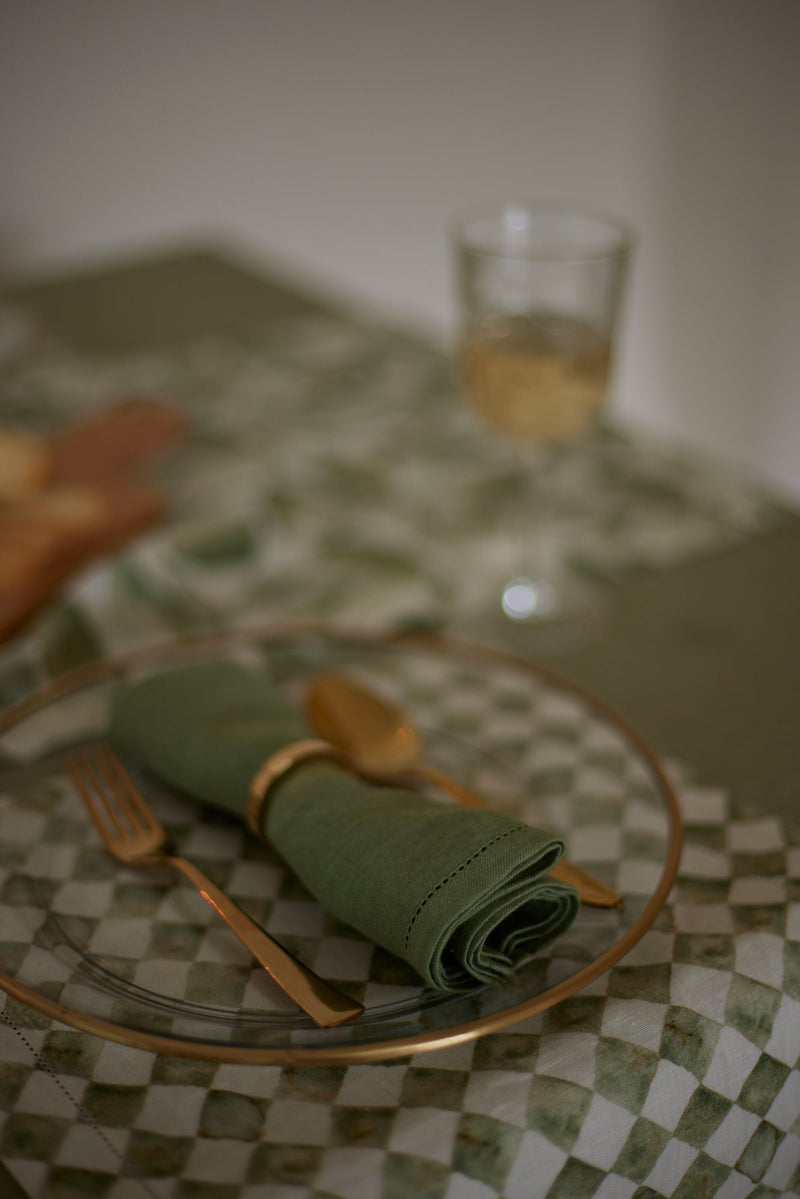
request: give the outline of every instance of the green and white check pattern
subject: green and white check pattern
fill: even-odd
[[[0,1157],[32,1198],[95,1196],[106,1199],[488,1199],[775,1199],[800,1193],[800,849],[780,822],[745,810],[726,793],[696,786],[675,767],[687,828],[687,845],[671,902],[635,949],[589,988],[540,1016],[478,1041],[380,1064],[304,1067],[214,1065],[108,1044],[7,1000],[0,1028]],[[251,618],[311,616],[347,621],[447,620],[479,610],[481,579],[464,580],[464,562],[507,566],[516,542],[493,537],[498,524],[512,532],[523,480],[506,471],[501,451],[458,408],[446,368],[428,348],[331,318],[257,332],[243,345],[217,343],[100,363],[51,347],[11,382],[3,410],[42,430],[114,393],[160,390],[186,399],[196,419],[191,442],[168,473],[177,517],[166,530],[92,573],[0,661],[0,694],[8,702],[46,677],[83,660],[184,632]],[[769,505],[741,482],[606,430],[569,467],[574,508],[566,515],[583,568],[607,578],[672,562],[752,533],[774,517]],[[0,899],[5,913],[28,902],[8,827],[1,841]],[[86,884],[109,878],[107,861],[92,847],[79,859]],[[548,743],[544,775],[575,761],[575,745]],[[626,890],[646,889],[632,852],[624,867]],[[602,868],[605,849],[584,831],[584,858]],[[173,954],[177,974],[198,951],[186,946]],[[270,901],[304,902],[279,882]],[[146,897],[129,892],[132,921]],[[645,818],[637,831],[646,843],[651,832]]]
[[[272,614],[381,622],[426,620],[475,633],[499,584],[518,572],[530,535],[532,476],[498,436],[487,434],[465,409],[448,363],[430,346],[332,316],[278,323],[239,342],[203,342],[181,349],[107,359],[81,357],[59,346],[46,347],[3,388],[3,419],[45,432],[115,396],[143,393],[171,396],[185,405],[192,421],[188,445],[164,470],[176,522],[160,537],[150,538],[115,571],[115,606],[126,591],[160,609],[158,619],[174,627]],[[745,537],[774,521],[776,512],[759,490],[705,458],[670,453],[645,439],[604,428],[566,458],[559,470],[560,521],[574,562],[592,576],[614,579],[644,568],[657,568]],[[115,647],[122,622],[115,619]]]
[[[780,822],[740,812],[725,794],[685,783],[681,792],[689,836],[679,881],[660,921],[625,959],[585,991],[531,1020],[471,1043],[382,1064],[293,1068],[217,1065],[167,1058],[97,1040],[8,1002],[1,1031],[2,1158],[32,1195],[96,1195],[117,1199],[154,1195],[171,1199],[365,1199],[414,1195],[440,1199],[604,1199],[715,1196],[726,1199],[796,1195],[800,1162],[800,902],[800,848],[788,845]]]

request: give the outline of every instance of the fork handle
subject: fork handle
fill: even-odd
[[[361,1014],[363,1006],[327,983],[277,943],[195,865],[182,857],[171,856],[166,859],[195,886],[279,986],[321,1027],[335,1027]]]

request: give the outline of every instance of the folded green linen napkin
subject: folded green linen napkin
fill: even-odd
[[[411,964],[428,984],[450,991],[507,978],[521,956],[540,949],[566,929],[579,910],[575,890],[545,876],[565,850],[561,839],[491,810],[464,809],[414,792],[366,782],[329,759],[301,762],[275,785],[264,815],[264,834],[308,889],[330,913]],[[185,665],[126,686],[115,700],[109,732],[112,744],[164,780],[203,801],[243,816],[251,779],[266,759],[287,744],[310,736],[303,721],[264,675],[229,660]]]

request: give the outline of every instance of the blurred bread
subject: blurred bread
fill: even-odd
[[[57,593],[63,583],[82,566],[93,559],[112,552],[158,520],[163,513],[163,498],[160,492],[143,481],[125,479],[114,483],[57,487],[47,489],[26,502],[0,504],[0,642],[14,634],[36,612]]]
[[[146,470],[175,447],[186,431],[186,417],[170,403],[142,397],[132,397],[106,406],[73,423],[45,443],[28,434],[0,427],[0,643],[17,633],[33,615],[58,593],[65,582],[90,561],[113,552],[162,518],[165,501],[160,489],[144,477]]]
[[[139,473],[173,450],[186,432],[186,416],[172,404],[149,398],[130,397],[103,408],[72,424],[55,436],[50,444],[52,464],[52,479],[53,483],[96,482],[117,478],[122,474]]]
[[[29,434],[8,428],[0,428],[0,500],[11,500],[25,498],[42,489],[46,484],[50,473],[51,459],[49,447],[42,441]]]

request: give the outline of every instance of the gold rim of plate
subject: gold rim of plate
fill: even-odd
[[[250,642],[311,635],[351,642],[362,649],[408,647],[516,669],[584,702],[598,716],[619,731],[648,768],[664,802],[668,826],[667,845],[660,877],[651,897],[632,925],[607,950],[567,979],[528,1000],[449,1028],[357,1045],[279,1047],[243,1046],[201,1042],[128,1028],[103,1018],[77,1011],[42,994],[0,969],[0,989],[30,1008],[77,1029],[114,1042],[160,1054],[236,1064],[327,1065],[385,1060],[471,1041],[537,1015],[577,993],[620,961],[647,932],[664,906],[677,874],[683,841],[683,825],[677,795],[656,752],[628,720],[595,693],[552,668],[513,653],[437,632],[412,630],[374,630],[314,621],[306,622],[270,622],[211,634],[189,635],[92,662],[62,674],[0,712],[0,735],[51,702],[88,686],[122,676],[129,670],[163,662],[164,655],[187,655]]]

